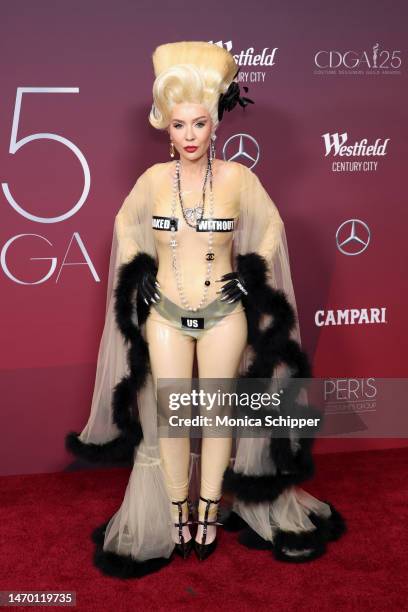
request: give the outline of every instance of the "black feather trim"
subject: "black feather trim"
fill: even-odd
[[[283,416],[288,414],[322,416],[313,407],[300,405],[294,399],[299,391],[300,379],[312,377],[312,371],[307,354],[302,350],[298,342],[289,337],[296,324],[296,314],[283,291],[275,289],[267,283],[267,261],[256,252],[237,256],[237,269],[249,291],[242,299],[246,311],[249,334],[254,351],[254,357],[247,369],[240,377],[244,380],[250,378],[269,379],[278,365],[282,363],[287,364],[291,371],[292,385],[288,385],[282,397],[280,412]],[[235,494],[241,501],[252,502],[272,501],[288,487],[302,482],[312,477],[314,473],[312,453],[313,437],[298,438],[293,451],[288,432],[280,431],[281,437],[271,437],[269,452],[277,471],[275,475],[248,475],[236,472],[230,467],[226,468],[223,479],[223,491]],[[262,330],[259,329],[259,319],[262,314],[272,315],[270,323]]]
[[[109,521],[107,521],[92,531],[91,538],[95,545],[95,550],[93,560],[94,565],[104,574],[118,578],[125,579],[140,578],[148,574],[158,571],[167,565],[172,561],[173,557],[166,558],[162,557],[149,559],[144,561],[137,561],[130,555],[122,555],[109,551],[103,550],[104,538],[107,525]]]
[[[238,539],[239,543],[249,548],[259,550],[264,550],[271,549],[275,559],[282,561],[293,563],[301,563],[313,560],[323,555],[326,551],[328,542],[339,538],[346,530],[346,523],[341,515],[330,502],[324,501],[331,507],[331,515],[327,518],[310,511],[309,516],[310,521],[315,525],[316,529],[309,531],[298,532],[286,531],[279,529],[275,530],[272,542],[264,539],[257,533],[248,526],[239,534]],[[298,551],[299,554],[289,554],[286,549],[294,551]],[[303,550],[309,550],[303,554],[299,553]]]
[[[147,344],[140,332],[139,327],[134,324],[132,316],[136,306],[134,297],[134,293],[146,270],[157,272],[157,265],[153,257],[144,252],[140,252],[129,262],[120,266],[118,276],[118,280],[114,293],[114,303],[115,321],[126,342],[128,342],[127,361],[130,373],[122,378],[113,389],[112,396],[112,418],[121,433],[114,439],[104,444],[85,443],[80,440],[77,432],[69,432],[65,438],[65,448],[74,455],[86,461],[105,463],[131,462],[133,458],[135,449],[140,443],[143,437],[142,429],[137,416],[136,394],[144,385],[150,368]]]
[[[80,440],[78,432],[69,432],[65,438],[65,449],[75,456],[87,462],[104,464],[129,463],[133,462],[134,448],[138,442],[124,436],[120,436],[107,443],[103,444],[84,443]]]
[[[235,532],[240,530],[246,527],[247,523],[235,512],[231,510],[226,517],[221,517],[222,527],[225,530],[231,532]]]

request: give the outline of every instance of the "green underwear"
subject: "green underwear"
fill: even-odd
[[[152,307],[172,324],[172,326],[195,338],[200,337],[204,332],[212,327],[222,318],[237,308],[237,302],[228,303],[228,300],[221,301],[218,297],[206,306],[195,311],[190,311],[181,307],[169,299],[161,292],[161,299],[156,303],[151,303]]]

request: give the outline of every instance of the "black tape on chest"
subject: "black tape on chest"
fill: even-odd
[[[234,230],[234,218],[224,218],[212,219],[204,218],[200,220],[196,227],[196,231],[205,232],[211,230],[215,232],[230,232]]]
[[[176,231],[178,230],[178,220],[176,217],[172,222],[172,218],[164,216],[154,215],[152,218],[152,228],[158,230],[171,231],[171,222],[173,223]]]
[[[196,329],[204,329],[204,318],[202,317],[181,317],[181,319],[182,327],[195,330]]]

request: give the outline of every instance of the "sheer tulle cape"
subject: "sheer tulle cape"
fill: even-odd
[[[107,289],[106,317],[98,354],[96,377],[89,419],[78,439],[85,444],[103,444],[116,438],[120,433],[112,418],[112,390],[128,371],[125,342],[115,322],[114,309],[114,294],[120,266],[129,262],[139,253],[144,252],[157,259],[151,223],[155,186],[167,178],[168,164],[156,164],[144,172],[137,180],[115,217]],[[137,393],[136,404],[144,438],[135,450],[133,467],[122,505],[107,524],[104,540],[103,549],[121,555],[130,555],[137,562],[159,557],[168,558],[175,547],[171,536],[171,520],[169,499],[165,489],[157,443],[156,404],[152,378],[149,372],[144,386]],[[291,333],[291,338],[301,341],[284,224],[276,206],[254,172],[240,164],[231,161],[235,166],[240,205],[240,216],[233,235],[233,268],[238,254],[258,253],[266,259],[268,266],[267,283],[273,288],[283,290],[296,315],[296,323]],[[250,504],[235,499],[233,510],[264,540],[273,542],[275,529],[281,529],[294,533],[309,532],[316,527],[310,519],[311,511],[327,520],[331,513],[330,505],[320,501],[296,487],[289,487],[273,502]],[[242,438],[237,440],[230,466],[236,471],[248,475],[274,474],[275,469],[268,450],[269,438]],[[191,452],[190,475],[190,490],[198,491],[200,455]],[[246,370],[253,356],[249,344],[243,354],[239,369],[240,374]],[[138,326],[136,307],[132,320]],[[273,376],[284,375],[280,368]]]

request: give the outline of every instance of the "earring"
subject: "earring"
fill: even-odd
[[[172,141],[170,141],[170,157],[173,158],[174,158],[175,153],[174,149],[174,145]]]
[[[216,136],[215,134],[211,136],[210,147],[210,158],[212,161],[215,157],[215,142]]]

